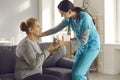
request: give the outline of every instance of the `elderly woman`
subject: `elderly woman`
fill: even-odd
[[[15,76],[17,80],[40,80],[40,79],[44,80],[44,78],[42,79],[43,76],[41,76],[42,72],[42,67],[43,63],[47,57],[51,54],[52,54],[52,52],[56,50],[60,45],[54,45],[53,47],[53,44],[50,44],[47,48],[46,50],[42,51],[39,46],[38,43],[39,45],[39,37],[41,34],[41,30],[40,25],[38,20],[34,18],[30,18],[24,22],[21,22],[21,23],[20,27],[21,31],[26,32],[27,36],[22,40],[21,40],[16,49],[16,63]],[[46,76],[44,77],[48,77],[50,76]]]

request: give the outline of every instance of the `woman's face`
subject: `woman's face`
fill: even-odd
[[[37,37],[39,37],[41,34],[41,28],[39,22],[35,22],[35,23],[31,29],[31,34]]]
[[[59,11],[61,15],[61,17],[63,17],[67,19],[69,19],[71,16],[71,10],[68,10],[68,12],[64,12],[60,10]]]

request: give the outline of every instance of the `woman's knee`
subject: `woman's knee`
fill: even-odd
[[[58,49],[57,53],[60,53],[58,52],[63,53],[61,54],[65,56],[66,54],[66,46],[60,46]]]

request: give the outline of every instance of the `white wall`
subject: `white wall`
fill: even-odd
[[[8,1],[4,0],[0,0],[0,37],[14,37],[15,39],[15,44],[17,44],[25,35],[24,33],[19,30],[19,27],[20,23],[30,17],[33,17],[38,18],[39,14],[38,16],[38,0],[6,0]]]
[[[104,50],[104,64],[103,73],[115,75],[113,74],[119,74],[120,72],[120,44],[106,44]]]

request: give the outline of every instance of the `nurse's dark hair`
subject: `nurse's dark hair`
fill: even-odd
[[[79,13],[81,11],[85,11],[79,7],[75,7],[73,3],[68,0],[62,0],[58,5],[58,9],[62,11],[67,12],[69,10],[75,11]]]
[[[21,22],[20,26],[20,30],[27,33],[28,34],[30,32],[28,31],[30,27],[31,29],[35,23],[35,22],[39,21],[35,18],[30,18],[25,21]]]
[[[58,9],[64,12],[68,12],[70,10],[74,11],[78,13],[81,11],[82,11],[86,12],[86,11],[79,7],[75,7],[73,3],[71,1],[67,0],[62,0],[58,5]],[[91,14],[87,12],[89,14],[92,18],[93,19],[93,18]],[[94,24],[95,24],[94,20],[93,20]]]

